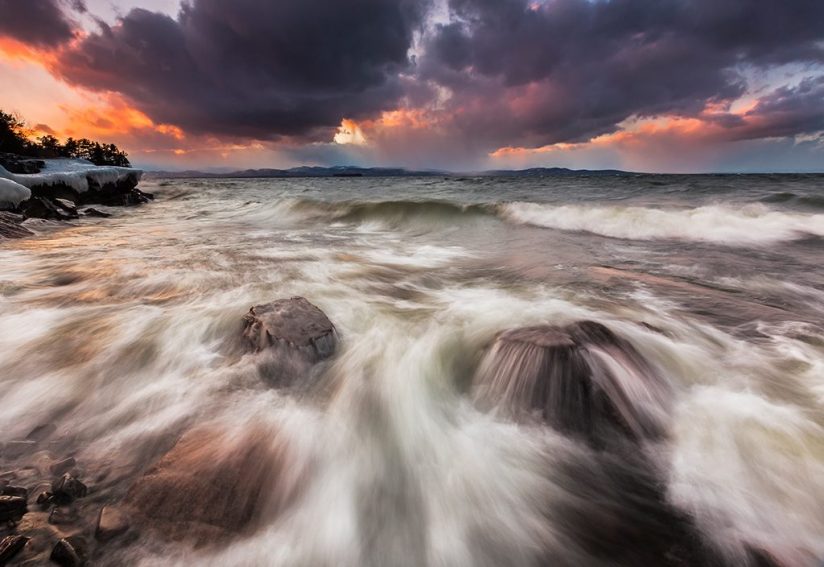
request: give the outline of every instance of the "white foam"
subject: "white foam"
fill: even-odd
[[[739,207],[728,205],[708,205],[687,209],[662,209],[634,206],[616,206],[554,205],[520,202],[501,205],[501,217],[516,223],[572,231],[583,231],[610,237],[637,240],[668,239],[711,242],[718,244],[764,244],[797,239],[807,235],[824,236],[824,214],[790,213],[773,210],[761,204],[755,204]]]

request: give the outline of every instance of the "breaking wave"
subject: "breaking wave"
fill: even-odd
[[[335,202],[307,199],[282,199],[274,204],[279,216],[285,215],[292,221],[314,220],[336,223],[367,225],[388,229],[424,224],[432,228],[449,227],[461,222],[495,217],[505,222],[566,231],[585,232],[613,238],[633,240],[679,240],[731,245],[763,245],[806,238],[810,236],[824,237],[824,215],[774,209],[762,204],[739,206],[732,204],[714,204],[688,208],[663,208],[593,204],[558,205],[530,202],[466,203],[442,200],[339,201]]]

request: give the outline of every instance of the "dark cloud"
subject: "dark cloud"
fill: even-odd
[[[64,11],[64,4],[59,0],[0,0],[0,36],[7,36],[22,42],[39,47],[54,47],[71,39],[74,35],[73,24]]]
[[[99,30],[61,49],[55,71],[68,81],[94,90],[118,92],[156,121],[175,124],[192,133],[241,138],[328,141],[342,118],[362,119],[399,106],[427,108],[438,128],[383,135],[379,143],[404,151],[430,149],[446,156],[482,155],[501,146],[538,146],[559,142],[577,142],[614,131],[628,118],[670,115],[701,118],[727,130],[729,139],[787,136],[820,131],[824,89],[821,80],[824,63],[824,0],[449,0],[450,22],[424,31],[430,0],[191,0],[183,4],[177,18],[136,8],[112,26],[101,22]],[[765,95],[746,117],[722,111],[724,107],[748,92],[747,75],[789,64],[810,77],[794,87],[780,87]],[[23,23],[12,26],[2,19],[0,26],[56,30],[49,40],[56,44],[71,36],[71,28],[55,0],[0,0]],[[418,31],[422,33],[414,60],[408,54]],[[66,5],[83,10],[80,0],[65,0]],[[38,6],[42,16],[21,17]]]
[[[101,29],[62,54],[57,71],[69,81],[94,89],[120,92],[155,120],[176,124],[189,131],[254,137],[259,139],[295,136],[329,135],[328,129],[338,125],[342,117],[359,118],[395,105],[404,92],[398,75],[409,67],[408,53],[415,30],[420,26],[426,11],[423,2],[411,0],[194,0],[183,5],[177,19],[140,9],[132,10],[114,26],[101,25]]]
[[[448,106],[456,125],[469,139],[486,139],[489,146],[512,145],[534,146],[558,142],[575,142],[616,130],[618,124],[631,116],[645,117],[667,114],[696,117],[710,103],[724,104],[744,94],[747,86],[741,72],[745,67],[766,68],[783,63],[824,63],[824,2],[815,0],[628,0],[450,0],[453,22],[436,28],[428,39],[420,67],[423,77],[449,87],[454,94]],[[804,94],[793,90],[787,97]]]
[[[798,85],[793,87],[787,86],[781,87],[760,98],[755,106],[741,117],[741,122],[730,127],[731,138],[740,140],[779,137],[787,137],[802,134],[816,134],[824,131],[824,75],[804,78]]]

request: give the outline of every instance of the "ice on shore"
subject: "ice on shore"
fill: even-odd
[[[142,171],[138,169],[112,166],[96,166],[91,161],[76,159],[46,159],[44,168],[38,174],[13,174],[0,165],[0,181],[10,181],[14,184],[26,188],[63,184],[80,193],[88,191],[89,187],[89,178],[93,179],[101,187],[108,183],[116,183],[131,176],[136,176],[138,181],[142,175]],[[0,196],[5,195],[5,191],[1,188],[8,184],[4,183],[0,186]]]
[[[0,210],[9,206],[15,207],[25,200],[31,198],[31,190],[27,187],[20,184],[13,180],[0,177]],[[0,175],[5,172],[4,168]]]

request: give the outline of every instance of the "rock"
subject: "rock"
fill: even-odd
[[[211,428],[202,427],[187,432],[168,453],[131,487],[124,503],[135,509],[137,520],[158,530],[163,537],[174,539],[188,539],[206,543],[234,534],[243,532],[255,526],[265,510],[277,510],[284,506],[292,491],[286,482],[281,482],[287,462],[288,452],[283,441],[268,429],[256,428],[230,433]]]
[[[77,218],[79,217],[77,209],[74,202],[70,200],[60,198],[56,198],[51,201],[60,208],[68,215],[72,218]]]
[[[88,190],[79,195],[81,204],[100,204],[110,206],[132,206],[147,203],[153,199],[153,195],[143,192],[136,188],[138,184],[140,175],[136,170],[135,172],[113,183],[106,183],[101,186],[92,176],[87,177]]]
[[[107,213],[94,208],[89,207],[80,212],[85,216],[92,217],[104,218],[108,218],[112,216],[110,213]]]
[[[95,537],[98,541],[105,542],[110,540],[126,532],[129,528],[128,520],[125,514],[119,509],[115,507],[107,505],[102,508],[98,517],[95,533]]]
[[[21,215],[4,211],[0,211],[0,238],[20,238],[33,235],[34,233],[24,226],[20,224],[25,218]]]
[[[634,439],[655,438],[664,434],[669,398],[669,385],[658,376],[633,346],[600,323],[585,321],[564,327],[545,325],[513,329],[500,333],[484,358],[475,378],[475,397],[482,406],[498,408],[515,417],[537,416],[561,432],[593,440],[617,433]]]
[[[70,471],[70,470],[76,466],[76,460],[72,457],[70,457],[54,463],[50,466],[50,472],[54,475],[59,476]]]
[[[324,313],[317,307],[302,297],[293,297],[255,306],[243,317],[244,324],[243,337],[246,346],[253,351],[265,351],[265,355],[261,359],[260,370],[263,375],[274,380],[279,385],[287,385],[297,378],[305,376],[312,365],[331,356],[335,351],[337,340],[335,327]]]
[[[73,502],[75,499],[85,497],[87,493],[87,486],[69,473],[66,473],[52,483],[52,501],[59,505],[67,504]]]
[[[334,352],[336,337],[335,327],[322,311],[303,297],[294,297],[290,299],[281,299],[267,304],[254,306],[244,317],[245,326],[243,335],[249,346],[258,350],[280,343],[284,343],[299,348],[307,348],[313,352],[318,360],[328,357]]]
[[[26,498],[19,496],[12,496],[2,495],[0,498],[0,523],[5,522],[18,522],[27,512],[27,502]]]
[[[45,166],[45,161],[34,158],[30,158],[11,153],[0,152],[0,165],[11,173],[20,174],[32,174],[39,173]]]
[[[81,536],[72,536],[59,540],[53,549],[50,556],[51,561],[63,567],[78,567],[84,564],[86,560],[86,542]]]
[[[27,500],[28,496],[28,491],[26,488],[17,486],[6,485],[0,491],[0,495],[5,496],[18,496],[23,498]]]
[[[31,538],[20,535],[10,535],[0,539],[0,566],[4,566],[16,556],[26,545]]]
[[[22,203],[21,208],[26,218],[37,218],[51,220],[70,220],[77,217],[76,211],[72,213],[66,210],[47,197],[33,196],[32,198]]]

